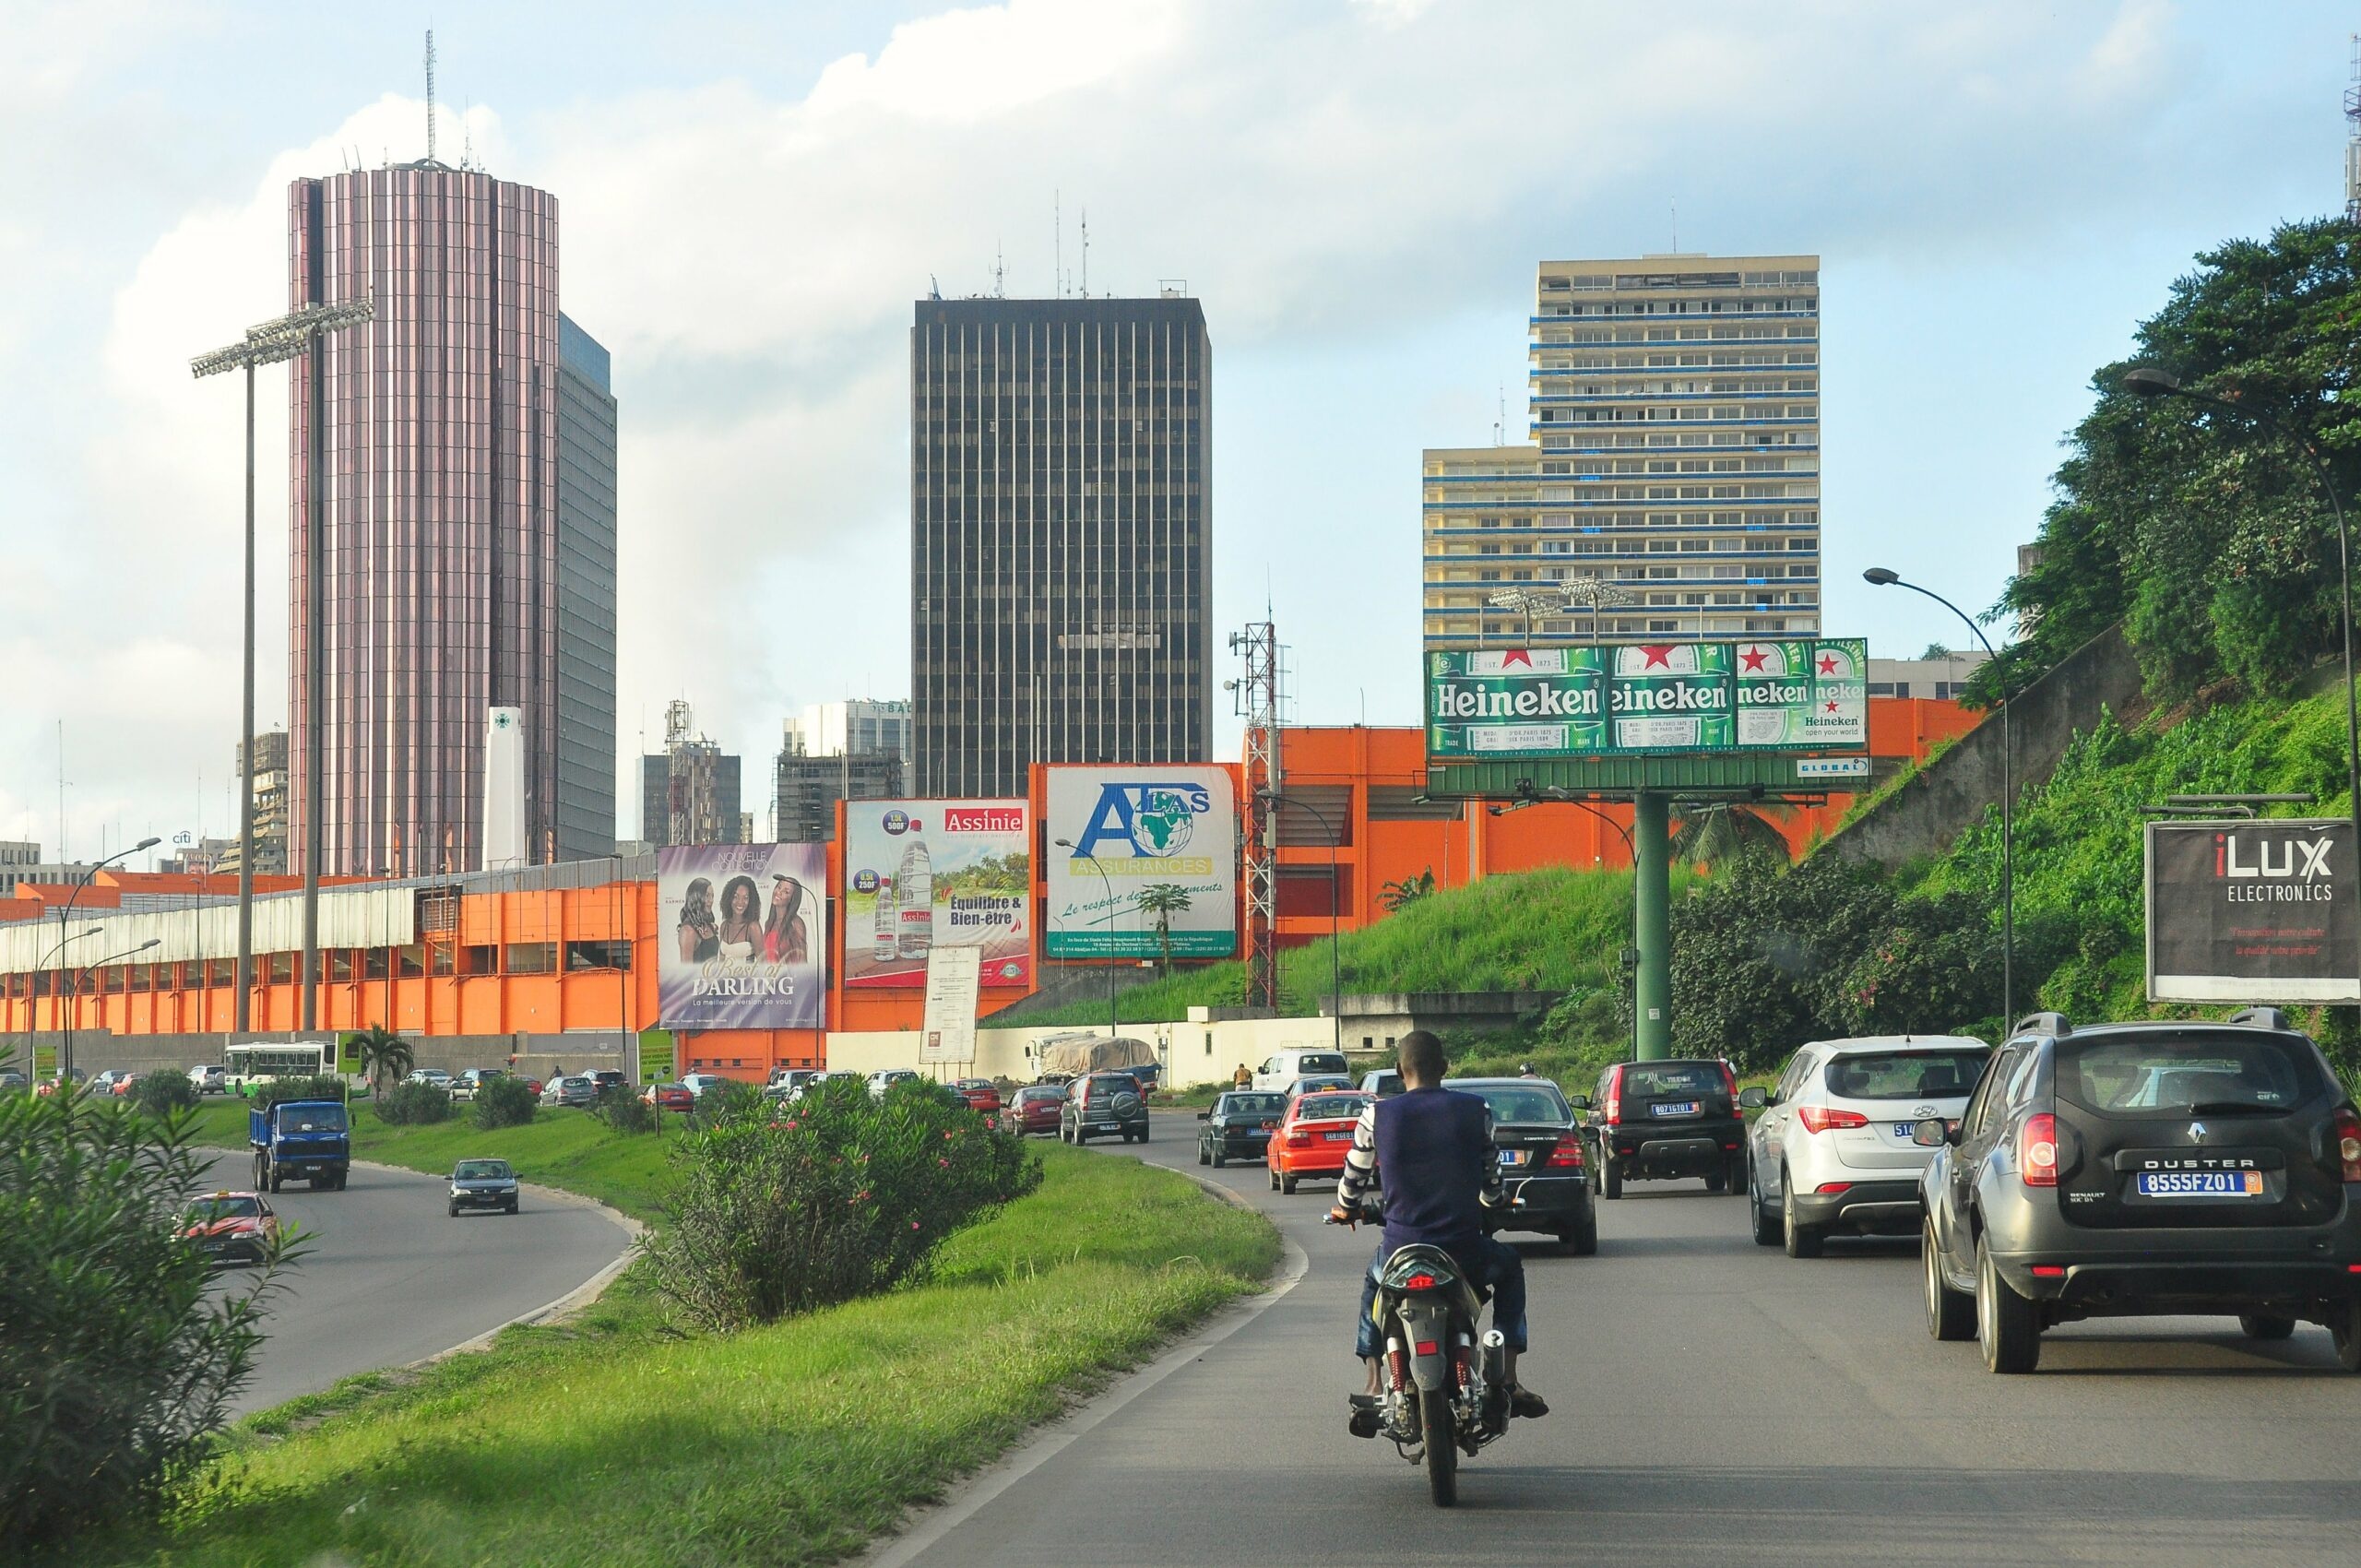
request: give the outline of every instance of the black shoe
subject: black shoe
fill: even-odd
[[[1349,1434],[1358,1438],[1374,1439],[1382,1429],[1378,1396],[1362,1394],[1349,1396],[1350,1410],[1347,1428]]]
[[[1511,1389],[1509,1410],[1512,1418],[1527,1419],[1538,1419],[1548,1414],[1548,1407],[1544,1399],[1521,1386]]]

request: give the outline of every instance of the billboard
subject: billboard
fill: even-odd
[[[1230,957],[1237,952],[1237,810],[1230,772],[1217,766],[1133,766],[1049,768],[1046,787],[1045,952],[1053,958],[1161,957],[1157,915],[1142,909],[1141,896],[1152,887],[1177,886],[1187,902],[1162,916],[1175,957]]]
[[[989,987],[1029,987],[1031,978],[1029,807],[1023,800],[962,800],[849,801],[845,802],[844,984],[851,988],[921,988],[927,983],[929,956],[937,947],[969,944],[980,949],[980,983]]]
[[[1429,756],[1438,761],[1707,754],[1864,752],[1868,745],[1865,641],[1839,638],[1435,651],[1427,654],[1426,708]]]
[[[2349,820],[2276,819],[2216,822],[2151,822],[2146,825],[2146,958],[2148,996],[2153,1002],[2231,1003],[2361,1003],[2361,919],[2356,919],[2353,826]]]
[[[826,888],[824,845],[753,844],[670,847],[659,849],[658,872],[658,1011],[660,1026],[671,1029],[812,1029],[825,1027]]]
[[[976,1018],[980,971],[980,951],[976,945],[938,946],[930,953],[925,965],[926,992],[922,1018],[922,1040],[919,1059],[922,1063],[969,1063],[975,1060]]]

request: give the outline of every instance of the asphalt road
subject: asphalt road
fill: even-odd
[[[565,1296],[623,1253],[631,1237],[605,1210],[527,1191],[518,1215],[445,1213],[446,1184],[441,1179],[356,1164],[346,1191],[314,1193],[302,1184],[288,1184],[270,1200],[285,1223],[293,1222],[312,1239],[310,1254],[287,1275],[291,1286],[273,1299],[260,1369],[237,1406],[244,1413],[324,1388],[354,1372],[409,1363],[441,1352]],[[213,1165],[214,1180],[229,1189],[251,1187],[252,1168],[243,1156],[223,1155]],[[233,1289],[247,1274],[225,1269],[223,1283]]]
[[[2246,1343],[2228,1319],[2123,1320],[2070,1325],[2047,1336],[2040,1372],[2013,1379],[1986,1374],[1972,1345],[1936,1344],[1924,1333],[1916,1242],[1837,1242],[1809,1263],[1755,1245],[1744,1231],[1744,1198],[1706,1195],[1702,1182],[1632,1184],[1621,1201],[1602,1204],[1599,1255],[1571,1259],[1540,1240],[1526,1248],[1533,1347],[1524,1376],[1554,1408],[1461,1465],[1459,1508],[1435,1510],[1421,1476],[1385,1444],[1347,1435],[1344,1396],[1359,1383],[1349,1331],[1357,1284],[1374,1241],[1319,1224],[1333,1187],[1309,1183],[1292,1199],[1267,1193],[1261,1167],[1197,1171],[1192,1119],[1159,1113],[1146,1158],[1218,1180],[1272,1216],[1310,1257],[1310,1272],[1291,1292],[1025,1474],[982,1477],[979,1507],[908,1561],[933,1568],[1145,1565],[1615,1562],[1939,1562],[2342,1563],[2355,1562],[2361,1504],[2361,1380],[2335,1370],[2325,1331],[2308,1325],[2277,1347]]]

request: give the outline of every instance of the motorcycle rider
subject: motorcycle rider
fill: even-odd
[[[1456,1259],[1471,1281],[1491,1291],[1494,1325],[1503,1336],[1511,1415],[1529,1419],[1548,1414],[1547,1403],[1518,1382],[1518,1358],[1526,1348],[1525,1282],[1520,1255],[1485,1232],[1482,1210],[1501,1201],[1501,1183],[1489,1107],[1480,1098],[1442,1088],[1447,1064],[1442,1040],[1430,1031],[1414,1030],[1399,1041],[1398,1066],[1405,1092],[1365,1107],[1357,1123],[1330,1221],[1357,1228],[1362,1197],[1374,1188],[1382,1192],[1384,1222],[1382,1241],[1364,1277],[1357,1323],[1356,1352],[1366,1364],[1367,1391],[1351,1398],[1350,1431],[1358,1436],[1376,1436],[1381,1377],[1377,1329],[1372,1318],[1379,1270],[1387,1257],[1403,1246],[1422,1242],[1440,1247]]]

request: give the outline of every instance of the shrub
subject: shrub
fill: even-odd
[[[754,1095],[698,1114],[699,1128],[683,1134],[672,1152],[678,1180],[664,1207],[668,1222],[642,1241],[657,1289],[695,1324],[712,1330],[736,1329],[887,1289],[921,1273],[943,1239],[1036,1186],[1040,1169],[1012,1135],[986,1129],[981,1118],[931,1083],[905,1083],[877,1100],[859,1082],[837,1082],[791,1106],[773,1108]]]
[[[135,1080],[129,1098],[143,1111],[159,1115],[196,1108],[200,1102],[200,1094],[194,1083],[183,1073],[165,1071],[143,1075]]]
[[[386,1123],[402,1125],[436,1123],[446,1120],[452,1115],[452,1103],[446,1092],[429,1084],[402,1083],[393,1086],[374,1101],[379,1120]]]
[[[472,1121],[478,1129],[487,1131],[525,1124],[533,1121],[537,1109],[537,1099],[522,1080],[512,1076],[502,1076],[484,1082],[477,1088],[473,1101]]]
[[[655,1129],[656,1111],[641,1100],[631,1086],[611,1084],[602,1087],[589,1111],[614,1131],[624,1134],[645,1134]]]
[[[345,1101],[348,1098],[348,1087],[342,1078],[333,1074],[308,1076],[276,1078],[250,1092],[250,1102],[259,1109],[291,1101]]]
[[[741,1080],[727,1079],[707,1088],[694,1099],[691,1119],[693,1126],[706,1128],[719,1126],[734,1118],[751,1115],[767,1104],[757,1088]]]
[[[204,1153],[190,1144],[194,1119],[183,1112],[153,1117],[86,1097],[0,1096],[0,1540],[19,1550],[57,1544],[90,1524],[155,1515],[208,1452],[257,1360],[262,1308],[293,1253],[287,1251],[230,1289],[215,1288],[208,1260],[183,1236],[177,1219],[191,1194],[207,1190]]]

